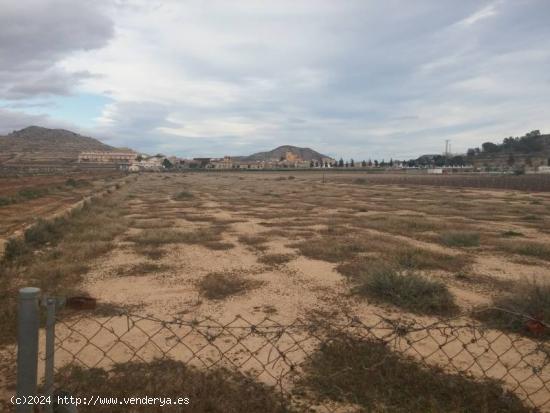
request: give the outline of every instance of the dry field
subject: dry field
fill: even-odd
[[[8,237],[22,230],[38,218],[51,218],[54,214],[59,214],[80,200],[103,187],[120,175],[110,172],[86,174],[81,173],[14,177],[0,177],[0,251],[2,251],[4,242]]]
[[[322,177],[319,173],[293,172],[289,173],[222,173],[148,174],[126,179],[129,183],[51,228],[46,228],[46,241],[41,233],[14,247],[13,257],[3,263],[3,290],[12,292],[22,285],[36,285],[53,294],[87,294],[99,300],[98,318],[110,316],[112,306],[122,307],[133,313],[158,319],[183,318],[190,320],[212,319],[224,324],[239,316],[257,323],[267,317],[285,325],[299,319],[338,322],[351,315],[362,320],[413,318],[424,325],[466,313],[483,306],[506,306],[549,323],[550,310],[550,193],[405,185],[376,185],[352,174]],[[377,382],[389,380],[372,399],[362,397],[366,390],[356,383],[366,381],[353,367],[370,357],[383,357],[385,349],[367,347],[352,337],[341,338],[311,360],[307,368],[332,378],[331,361],[345,365],[356,375],[352,384],[337,378],[345,388],[342,394],[333,394],[331,380],[304,379],[308,391],[319,391],[340,411],[440,411],[445,403],[453,403],[453,411],[476,411],[457,395],[457,387],[472,395],[484,389],[458,381],[438,395],[411,408],[410,400],[390,399],[405,386],[412,386],[412,394],[421,394],[425,389],[414,387],[418,381],[437,387],[448,380],[447,371],[420,371],[408,360],[388,360],[399,376],[417,377],[408,383],[381,377]],[[470,316],[491,329],[520,337],[517,346],[530,346],[532,336],[547,338],[548,330],[511,315],[488,313]],[[477,411],[530,411],[513,400],[502,406],[488,396],[474,406],[486,405]],[[261,412],[272,397],[263,387],[245,390],[265,394],[256,405],[243,408]],[[550,397],[547,387],[532,397],[539,402]],[[176,370],[182,366],[153,365],[159,371]],[[364,354],[358,360],[337,358],[345,354]],[[14,316],[9,310],[0,320],[6,326]],[[207,383],[218,383],[219,376],[199,377]],[[421,351],[431,355],[434,344],[426,344]],[[242,411],[243,405],[230,405],[226,411]],[[125,372],[122,366],[117,379],[124,382]],[[4,338],[5,350],[11,347],[9,335]],[[0,217],[2,230],[10,217]],[[392,400],[393,410],[379,400]],[[217,411],[204,406],[193,411]],[[425,358],[435,366],[441,360]],[[66,204],[68,198],[59,200],[58,207]],[[486,394],[495,394],[490,383]],[[514,388],[505,379],[504,388]],[[232,387],[234,394],[244,391]]]

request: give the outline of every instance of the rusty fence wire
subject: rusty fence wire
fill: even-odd
[[[238,373],[273,389],[293,407],[311,411],[338,411],[338,405],[325,398],[297,392],[297,385],[307,373],[320,350],[339,337],[351,337],[359,342],[382,343],[394,354],[429,368],[434,366],[448,374],[459,375],[475,381],[494,380],[535,411],[550,411],[550,345],[547,339],[548,327],[540,322],[540,329],[531,331],[538,334],[524,335],[500,329],[489,329],[471,317],[465,316],[425,323],[412,319],[394,319],[372,313],[365,320],[354,317],[343,317],[337,321],[320,318],[297,319],[292,322],[281,323],[270,317],[254,320],[239,316],[223,322],[209,317],[190,320],[176,318],[166,319],[130,313],[123,310],[106,315],[83,312],[68,313],[57,318],[55,329],[55,386],[75,388],[73,367],[109,373],[118,365],[129,363],[150,363],[160,360],[172,360],[201,371],[225,369]],[[383,359],[370,368],[384,368]]]

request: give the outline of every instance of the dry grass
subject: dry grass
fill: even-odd
[[[192,222],[216,222],[217,220],[214,216],[201,214],[191,213],[185,213],[181,216],[187,221]]]
[[[275,267],[280,266],[294,259],[296,255],[290,254],[266,254],[261,256],[258,260],[260,263]]]
[[[550,326],[550,284],[538,284],[533,282],[520,284],[509,290],[507,294],[493,298],[492,306],[503,310],[491,309],[480,311],[475,313],[476,317],[482,321],[490,327],[532,336],[543,336],[546,338],[550,337],[550,329],[543,325]]]
[[[355,225],[362,227],[374,229],[380,231],[412,237],[416,237],[423,232],[434,231],[442,228],[446,225],[421,216],[415,216],[413,220],[409,217],[390,215],[372,215],[363,218],[356,222]]]
[[[173,220],[154,218],[156,219],[145,219],[137,220],[133,221],[131,226],[135,228],[142,229],[150,229],[167,228],[175,226]]]
[[[202,277],[198,283],[199,289],[202,295],[209,299],[215,300],[219,300],[243,293],[249,290],[259,287],[262,283],[257,280],[253,280],[246,278],[237,272],[235,271],[228,271],[224,272],[214,272]]]
[[[532,257],[547,261],[550,261],[550,245],[542,243],[533,241],[509,241],[507,242],[502,242],[498,245],[503,249],[511,253]]]
[[[404,413],[449,412],[510,412],[525,413],[533,411],[521,403],[517,396],[501,387],[497,381],[489,380],[478,381],[462,375],[450,374],[437,367],[421,365],[413,359],[393,353],[384,343],[378,341],[362,340],[347,335],[339,335],[319,349],[305,367],[306,376],[301,380],[301,387],[307,393],[312,392],[324,400],[356,404],[360,407],[360,412],[400,412]]]
[[[467,265],[467,257],[460,255],[450,255],[422,248],[414,247],[385,236],[363,238],[353,237],[334,237],[326,236],[291,245],[291,247],[296,248],[306,257],[331,262],[340,263],[352,260],[361,253],[371,253],[382,257],[387,261],[395,262],[400,266],[407,269],[424,270],[442,269],[448,271],[457,271]]]
[[[159,245],[175,243],[181,243],[186,242],[186,240],[190,238],[189,233],[171,229],[148,229],[143,231],[138,234],[127,237],[127,240],[135,243],[139,245]],[[193,235],[192,238],[196,238]]]
[[[441,234],[441,242],[445,245],[451,247],[475,247],[479,246],[480,242],[480,235],[478,232],[464,231],[450,231]]]
[[[128,222],[124,217],[125,211],[117,206],[121,196],[117,196],[96,201],[72,212],[68,216],[50,221],[40,221],[26,232],[23,239],[14,240],[9,243],[0,268],[0,279],[9,280],[2,287],[1,295],[6,295],[6,301],[0,309],[0,326],[4,332],[0,338],[0,342],[10,342],[15,339],[15,318],[13,314],[15,303],[14,299],[16,289],[24,285],[31,285],[41,288],[43,292],[54,295],[66,295],[76,290],[83,275],[88,271],[93,260],[111,251],[113,247],[113,239],[127,228]]]
[[[167,251],[163,249],[158,246],[142,245],[133,245],[133,249],[136,253],[144,256],[152,260],[159,260],[167,254]]]
[[[214,227],[201,228],[191,231],[182,231],[170,229],[158,229],[160,230],[147,229],[138,234],[127,237],[127,240],[142,246],[145,245],[158,246],[166,244],[182,243],[189,244],[198,244],[207,245],[208,243],[217,242],[221,240],[222,227],[218,226]]]
[[[177,201],[184,201],[193,199],[194,197],[193,193],[192,193],[188,191],[181,191],[174,195],[173,199]]]
[[[363,257],[352,262],[341,264],[337,267],[338,271],[349,278],[353,286],[352,291],[380,303],[389,303],[410,312],[424,314],[435,314],[447,316],[456,312],[458,308],[454,302],[454,298],[445,285],[438,281],[435,281],[409,270],[404,270],[393,262],[389,262],[378,259],[371,259]]]
[[[236,246],[233,243],[221,241],[211,241],[209,242],[205,242],[203,245],[208,248],[215,251],[223,251],[231,249],[232,249]]]
[[[250,248],[260,251],[266,251],[267,247],[264,244],[270,240],[264,235],[242,235],[238,237],[238,241],[246,245]]]
[[[391,251],[387,251],[384,255],[388,260],[397,262],[400,266],[406,269],[419,270],[442,270],[451,272],[460,271],[470,264],[468,257],[464,255],[451,255],[431,250],[416,247],[404,246],[402,248]]]
[[[504,231],[501,235],[504,237],[523,237],[524,235],[524,234],[518,231],[510,230],[506,230],[508,231]]]
[[[146,262],[142,262],[133,265],[120,267],[115,271],[115,274],[120,277],[131,276],[144,276],[148,275],[152,273],[159,273],[165,271],[170,268],[170,266],[161,264]]]
[[[352,258],[358,253],[367,251],[366,246],[358,240],[355,240],[351,238],[337,237],[328,237],[317,238],[290,245],[290,247],[298,249],[301,254],[309,258],[327,261],[330,262],[341,262]]]

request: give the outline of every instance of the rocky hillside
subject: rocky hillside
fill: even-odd
[[[0,136],[0,164],[8,165],[12,165],[32,163],[70,163],[75,162],[80,152],[85,151],[111,151],[116,149],[93,138],[80,135],[71,131],[60,129],[51,129],[35,126],[31,126],[21,130],[13,132],[5,136]]]
[[[267,161],[271,160],[276,161],[281,159],[285,157],[288,151],[290,152],[299,158],[306,161],[317,160],[319,161],[324,158],[329,158],[329,157],[313,150],[309,148],[304,148],[293,146],[288,145],[284,145],[276,148],[270,151],[256,153],[249,156],[243,157],[241,159],[248,162],[255,161]]]

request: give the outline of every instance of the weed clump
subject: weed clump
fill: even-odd
[[[279,266],[286,263],[290,261],[294,258],[294,255],[290,254],[266,254],[261,256],[258,260],[261,263],[271,266]]]
[[[385,255],[388,260],[392,260],[396,262],[403,268],[413,270],[434,270],[439,269],[447,271],[458,271],[464,268],[467,264],[467,258],[463,255],[450,255],[426,249],[413,247],[404,247],[404,248],[391,252],[386,252]]]
[[[199,281],[198,286],[201,293],[203,295],[209,299],[216,300],[224,299],[230,296],[241,294],[250,289],[257,288],[261,283],[260,281],[252,280],[246,278],[234,272],[214,272],[208,274]]]
[[[128,237],[127,239],[139,245],[159,246],[165,244],[181,243],[192,244],[200,244],[205,245],[212,242],[220,241],[220,238],[223,228],[215,227],[200,229],[185,232],[171,229],[161,229],[157,230],[149,229],[144,230],[139,234]]]
[[[182,201],[189,200],[194,198],[194,196],[191,192],[187,191],[181,191],[174,195],[173,199],[177,201]]]
[[[342,237],[332,237],[328,236],[326,237],[313,239],[291,245],[291,247],[299,249],[301,254],[309,258],[327,261],[330,262],[341,262],[354,257],[357,253],[366,251],[365,247],[359,242]]]
[[[502,248],[507,251],[513,253],[533,257],[547,261],[550,261],[550,246],[546,244],[540,243],[533,241],[509,241],[501,243]]]
[[[522,237],[525,235],[522,233],[517,231],[511,230],[509,230],[502,233],[503,238],[504,237]]]
[[[267,248],[264,244],[268,241],[268,238],[262,235],[241,235],[238,239],[238,241],[242,243],[247,245],[249,247],[260,251],[264,251],[268,249]]]
[[[452,247],[475,247],[479,246],[480,242],[480,237],[479,233],[475,232],[465,231],[452,231],[450,232],[446,232],[441,235],[441,241],[444,245]]]
[[[550,324],[550,284],[525,283],[511,289],[513,292],[503,296],[493,298],[492,308],[474,312],[475,317],[490,327],[506,331],[509,331],[530,336],[550,337],[550,328],[546,327]]]
[[[354,280],[356,284],[354,292],[360,295],[365,296],[374,300],[388,303],[414,313],[427,314],[449,315],[455,313],[458,309],[453,296],[443,283],[426,278],[413,272],[403,272],[390,265],[382,263],[373,263],[372,267],[363,272]]]

